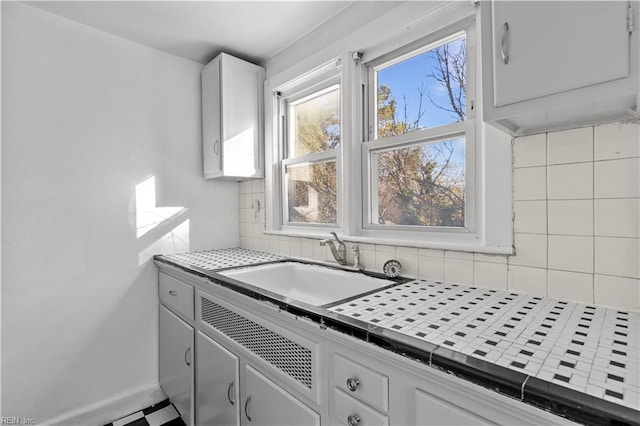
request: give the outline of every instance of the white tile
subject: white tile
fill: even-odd
[[[533,234],[515,234],[515,255],[509,258],[509,264],[514,265],[547,268],[547,235]]]
[[[595,303],[601,305],[631,310],[636,312],[640,311],[640,279],[624,278],[595,274]]]
[[[593,303],[594,298],[593,285],[593,274],[588,274],[573,272],[559,271],[550,269],[548,272],[548,293],[549,297],[565,300],[575,301],[582,303]]]
[[[422,254],[419,258],[419,277],[421,278],[437,280],[444,280],[444,257],[422,256]]]
[[[547,201],[514,201],[514,216],[515,214],[514,227],[516,233],[537,233],[542,234],[547,233]]]
[[[640,158],[634,158],[632,159],[626,159],[595,162],[595,198],[640,198]]]
[[[600,274],[634,278],[640,278],[640,239],[634,238],[623,238],[595,237],[595,273]]]
[[[535,268],[513,265],[509,265],[508,288],[511,291],[524,293],[537,296],[547,296],[547,269]]]
[[[593,235],[593,200],[550,200],[548,203],[548,234],[587,236]]]
[[[595,235],[600,236],[640,238],[640,199],[599,199],[595,200]]]
[[[503,264],[507,264],[507,261],[508,257],[504,255],[495,255],[489,254],[475,253],[474,256],[474,261],[479,262],[483,262]]]
[[[142,411],[139,411],[139,412],[132,414],[117,421],[113,421],[113,426],[122,426],[132,422],[135,420],[145,417]]]
[[[482,262],[474,261],[474,285],[481,287],[494,289],[507,290],[508,286],[508,271],[506,263],[504,264]]]
[[[420,248],[419,251],[419,256],[423,256],[434,257],[442,259],[444,258],[444,251],[442,250],[430,249],[426,249]]]
[[[541,134],[515,138],[514,143],[514,167],[519,168],[519,167],[542,166],[546,165],[546,134]]]
[[[473,261],[474,257],[474,254],[469,252],[453,251],[445,251],[445,260],[448,259],[453,259],[464,260]]]
[[[628,123],[617,123],[615,124],[609,124],[595,127],[595,159],[598,160],[635,157],[640,156],[640,125]]]
[[[548,264],[549,269],[578,272],[591,273],[593,272],[594,257],[593,252],[593,237],[571,236],[565,236],[549,235],[549,241]]]
[[[580,163],[576,164],[569,164],[550,166],[547,168],[548,172],[548,195],[549,199],[589,199],[593,198],[593,163]]]
[[[315,242],[315,240],[303,239],[301,241],[301,251],[300,256],[304,258],[311,259],[313,256],[313,246],[312,241]]]
[[[300,238],[290,238],[289,241],[289,255],[295,257],[300,257],[301,255],[301,242]]]
[[[466,260],[455,258],[447,258],[445,255],[444,272],[444,280],[448,282],[470,285],[473,285],[474,277],[474,264],[473,260]]]
[[[364,248],[361,244],[360,249],[360,264],[367,270],[373,271],[377,271],[376,266],[376,254],[375,250],[368,249],[370,246]]]
[[[396,259],[402,264],[401,271],[401,275],[405,276],[418,277],[419,273],[418,248],[400,247],[396,247]]]
[[[170,421],[179,417],[179,415],[173,405],[169,405],[146,416],[146,420],[147,420],[150,426],[160,426],[169,422]]]
[[[586,127],[575,129],[549,133],[548,138],[548,165],[559,164],[585,162],[591,162],[593,159],[593,127]]]
[[[546,191],[546,167],[531,167],[533,168],[514,169],[514,200],[544,200],[547,198]]]

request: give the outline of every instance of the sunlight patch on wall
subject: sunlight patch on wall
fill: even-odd
[[[185,210],[185,207],[156,207],[156,201],[155,176],[152,176],[136,186],[136,234],[138,239],[168,219]]]
[[[187,219],[150,245],[141,251],[140,250],[139,256],[138,265],[141,266],[151,259],[154,255],[159,253],[166,254],[185,252],[190,251],[190,242],[189,238],[190,228],[190,221]]]

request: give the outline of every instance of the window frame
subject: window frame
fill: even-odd
[[[282,231],[297,233],[304,229],[319,230],[340,230],[342,221],[341,214],[343,210],[342,196],[342,153],[344,145],[344,133],[343,124],[345,120],[345,115],[343,109],[343,87],[340,69],[340,64],[337,60],[334,67],[323,67],[312,76],[298,82],[293,82],[285,89],[274,93],[275,101],[277,105],[278,127],[278,165],[277,169],[280,206],[279,221]],[[340,147],[324,151],[294,157],[289,157],[291,129],[293,125],[289,118],[290,108],[296,104],[321,93],[330,91],[334,86],[340,90]],[[336,223],[293,222],[289,220],[288,213],[289,190],[286,175],[287,167],[301,166],[325,163],[336,161]]]
[[[361,158],[362,205],[360,207],[360,235],[365,237],[400,240],[430,239],[447,240],[475,239],[478,228],[477,201],[478,183],[477,153],[480,149],[476,135],[476,121],[477,75],[475,51],[476,47],[476,25],[474,19],[464,19],[452,25],[393,50],[382,52],[371,58],[363,57],[359,74],[363,91],[363,134]],[[375,196],[372,191],[376,177],[372,175],[373,167],[371,157],[374,152],[385,149],[398,149],[425,143],[435,143],[449,140],[456,137],[465,137],[465,222],[464,227],[435,226],[383,225],[375,224],[372,219]],[[378,70],[395,64],[448,43],[461,37],[463,33],[466,39],[467,77],[466,116],[465,121],[417,130],[407,133],[381,139],[377,138],[377,82],[375,77]]]

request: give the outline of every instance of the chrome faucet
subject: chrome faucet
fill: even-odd
[[[341,241],[335,232],[331,232],[331,233],[335,239],[335,241],[331,239],[325,239],[320,241],[320,245],[323,246],[329,244],[330,249],[334,258],[339,264],[343,265],[347,265],[346,254],[346,247],[343,241]],[[337,247],[335,246],[337,241]]]

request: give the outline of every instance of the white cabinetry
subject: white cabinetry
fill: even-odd
[[[159,310],[159,379],[162,389],[177,408],[187,426],[195,425],[193,408],[194,378],[194,328],[190,324],[194,318],[194,291],[193,287],[161,272],[159,278],[159,296],[161,304]]]
[[[222,53],[202,69],[202,116],[204,177],[237,180],[243,180],[263,177],[264,152],[263,147],[263,86],[265,73],[263,68],[224,53]]]
[[[482,425],[497,424],[506,425],[571,424],[567,420],[553,415],[433,368],[410,360],[404,357],[339,333],[329,332],[330,381],[329,388],[334,394],[330,401],[330,413],[333,423],[351,426],[386,425]]]
[[[159,378],[162,389],[176,407],[185,422],[188,426],[193,424],[192,402],[193,384],[193,350],[194,332],[193,328],[161,304],[159,314]]]
[[[204,334],[199,331],[197,337],[196,384],[197,393],[196,397],[198,421],[199,425],[240,425],[239,404],[239,362],[238,357]]]
[[[637,17],[638,2],[613,1],[576,2],[563,0],[550,2],[528,1],[482,1],[483,93],[484,119],[516,134],[523,134],[552,129],[637,116],[639,56]]]
[[[244,401],[244,419],[249,421],[245,424],[284,426],[320,425],[320,416],[279,386],[248,364],[245,371]]]

